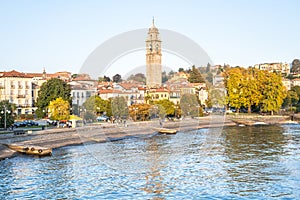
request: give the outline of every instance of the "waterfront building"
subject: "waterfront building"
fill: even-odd
[[[34,99],[32,89],[32,79],[33,77],[27,74],[12,70],[13,71],[5,72],[0,72],[0,101],[7,100],[9,101],[9,103],[15,104],[17,108],[16,109],[15,114],[32,114],[34,110],[33,107],[34,103]]]
[[[161,48],[161,42],[158,29],[156,28],[154,23],[154,19],[153,18],[152,25],[149,29],[148,34],[146,41],[146,83],[147,87],[160,87],[162,83],[162,70],[161,61],[162,57]]]
[[[63,71],[64,72],[57,72],[53,74],[47,74],[44,68],[43,73],[29,73],[19,72],[14,70],[6,72],[0,72],[0,101],[7,100],[11,103],[16,105],[15,114],[19,115],[22,114],[34,114],[35,110],[36,110],[35,103],[37,101],[38,93],[42,84],[48,80],[52,78],[58,78],[64,81],[69,82],[71,79],[71,73]]]

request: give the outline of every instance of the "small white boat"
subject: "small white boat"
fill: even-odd
[[[263,122],[257,122],[253,123],[253,125],[267,125],[267,123]]]

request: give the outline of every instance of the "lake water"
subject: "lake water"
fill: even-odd
[[[159,135],[133,138],[112,142],[69,147],[54,150],[52,157],[37,158],[28,156],[20,156],[0,161],[0,199],[273,199],[300,199],[300,125],[287,125],[280,126],[227,127],[222,129],[206,129],[182,133],[180,132],[175,135]]]

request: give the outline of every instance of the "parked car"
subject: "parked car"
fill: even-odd
[[[23,123],[27,126],[38,126],[39,124],[37,122],[30,120],[25,120]]]
[[[22,122],[14,122],[13,126],[14,128],[25,127],[26,125],[26,123]]]
[[[97,121],[108,121],[109,117],[105,116],[99,116],[95,119],[97,119]]]

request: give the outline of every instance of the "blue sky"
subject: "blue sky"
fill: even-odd
[[[148,1],[118,0],[55,0],[42,1],[34,0],[0,0],[0,71],[8,71],[13,69],[25,72],[41,72],[45,66],[47,72],[53,72],[66,70],[76,74],[85,60],[92,51],[103,42],[114,36],[126,31],[142,28],[148,28],[151,24],[152,16],[155,16],[156,27],[172,30],[185,35],[199,44],[208,54],[216,65],[226,63],[235,66],[247,66],[265,62],[286,62],[291,63],[294,58],[300,58],[300,24],[299,0],[254,0],[250,1],[242,0],[215,0],[209,1],[187,0],[183,1],[173,0],[154,0]]]

